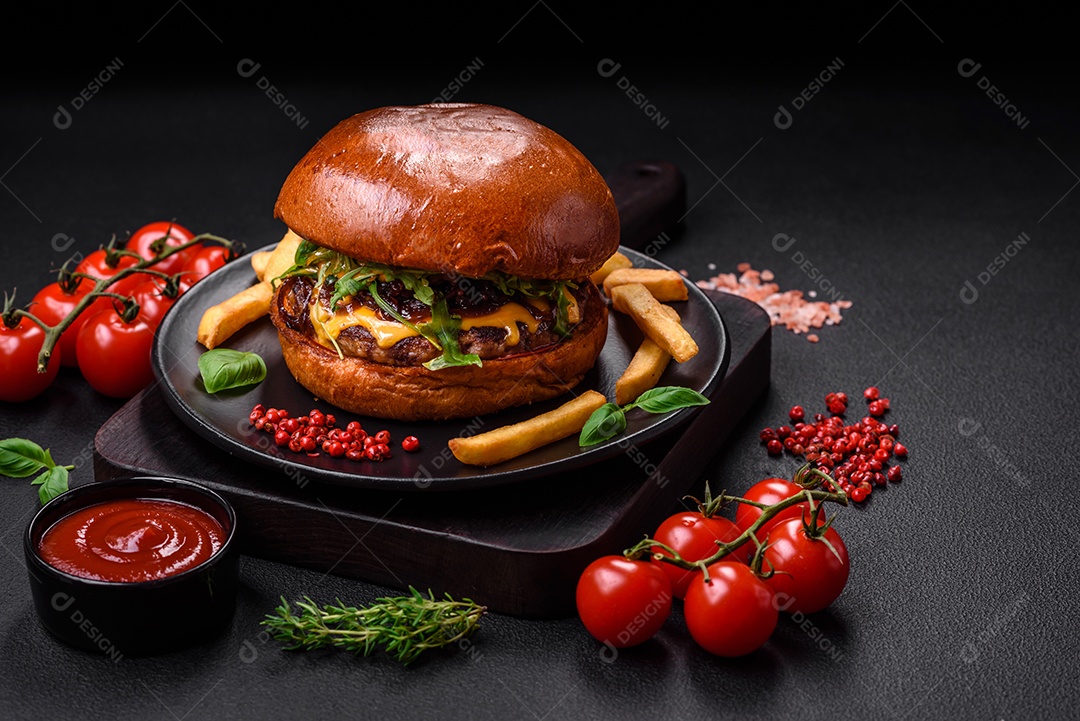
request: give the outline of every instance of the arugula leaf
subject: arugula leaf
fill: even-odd
[[[432,305],[432,321],[421,326],[421,333],[430,340],[429,333],[433,333],[439,342],[431,341],[443,350],[442,355],[423,364],[425,368],[433,371],[448,367],[474,365],[482,367],[483,363],[477,354],[463,354],[457,341],[462,321],[449,313],[445,298],[440,298]]]
[[[572,301],[568,291],[561,282],[557,286],[556,306],[555,323],[552,330],[561,337],[564,338],[571,336],[571,330],[569,324],[569,311]]]
[[[212,394],[223,390],[256,384],[265,379],[267,372],[265,363],[259,354],[224,348],[216,348],[202,354],[199,358],[198,365],[206,391]]]
[[[416,332],[427,337],[423,332],[422,328],[413,323],[397,312],[397,310],[380,296],[377,290],[377,283],[373,281],[368,284],[368,291],[381,310],[395,319],[395,320]],[[436,347],[440,347],[436,342]]]

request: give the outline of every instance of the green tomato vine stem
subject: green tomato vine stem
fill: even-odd
[[[98,298],[111,297],[125,302],[125,308],[119,312],[126,322],[131,322],[138,313],[138,306],[129,298],[108,291],[109,287],[121,280],[137,273],[154,275],[164,278],[171,278],[167,274],[153,270],[153,266],[172,255],[207,241],[219,243],[234,252],[242,246],[239,242],[207,233],[203,233],[180,245],[166,245],[152,258],[145,258],[108,278],[99,279],[83,274],[76,274],[94,281],[94,288],[82,297],[65,318],[55,325],[50,326],[25,309],[5,307],[2,320],[11,327],[16,326],[21,318],[26,318],[35,323],[44,331],[45,337],[38,357],[37,372],[45,373],[50,359],[62,333]],[[125,249],[113,249],[117,255],[140,256]]]
[[[830,502],[848,506],[848,496],[836,486],[835,480],[817,469],[804,465],[795,475],[794,481],[805,490],[771,505],[766,505],[740,497],[721,494],[717,499],[722,503],[742,503],[760,508],[762,512],[755,521],[736,538],[726,543],[716,542],[717,548],[713,555],[698,561],[688,561],[672,548],[647,536],[622,554],[630,560],[640,559],[647,554],[657,561],[671,564],[687,570],[701,570],[708,582],[707,567],[748,542],[752,542],[759,546],[756,556],[760,556],[763,550],[756,532],[787,508],[806,502],[813,507],[811,523],[816,526],[818,513],[823,503]],[[837,488],[835,492],[816,487],[825,483]],[[671,555],[656,552],[656,547]]]

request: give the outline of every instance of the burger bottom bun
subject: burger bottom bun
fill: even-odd
[[[361,415],[406,421],[437,420],[472,417],[555,397],[575,387],[594,365],[607,338],[607,308],[602,299],[594,295],[583,309],[583,320],[575,328],[571,337],[548,349],[532,353],[484,361],[482,366],[461,366],[432,371],[420,366],[390,366],[348,356],[342,358],[304,334],[289,328],[280,317],[276,300],[271,305],[271,318],[279,334],[284,360],[298,383],[318,397],[344,410]]]

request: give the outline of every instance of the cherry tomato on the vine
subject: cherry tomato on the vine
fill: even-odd
[[[210,273],[223,266],[232,259],[231,250],[221,245],[208,245],[201,248],[195,255],[191,256],[182,269],[184,280],[189,286],[204,278]]]
[[[11,402],[20,402],[32,399],[44,391],[54,380],[60,368],[63,353],[59,345],[55,348],[44,373],[37,373],[37,362],[45,337],[44,331],[34,322],[26,318],[20,318],[20,322],[13,328],[0,320],[0,401]]]
[[[849,577],[849,557],[845,544],[836,530],[830,525],[821,539],[809,536],[803,520],[789,519],[775,527],[769,534],[769,545],[764,552],[764,559],[776,572],[765,581],[776,594],[778,606],[782,611],[812,613],[823,610],[839,597]]]
[[[34,296],[30,311],[46,324],[54,326],[60,323],[93,288],[93,282],[84,278],[77,286],[75,292],[68,293],[59,282],[54,282],[44,287]],[[89,305],[71,324],[62,334],[57,345],[61,350],[60,357],[63,365],[73,367],[77,365],[75,344],[79,330],[89,316],[98,311],[108,307],[108,299],[98,299]]]
[[[154,328],[158,326],[165,314],[180,296],[170,297],[164,294],[165,282],[159,279],[145,281],[137,286],[128,294],[140,307],[139,316]]]
[[[750,653],[765,643],[776,627],[779,615],[773,592],[746,564],[722,561],[708,566],[710,580],[707,584],[703,576],[698,576],[690,585],[685,598],[684,611],[687,628],[692,638],[703,648],[713,654],[726,657],[736,657]]]
[[[588,632],[596,639],[617,648],[623,648],[640,644],[653,636],[659,630],[670,613],[672,602],[671,584],[663,571],[648,561],[630,560],[622,556],[608,555],[595,560],[583,572],[576,588],[576,603],[579,616]]]
[[[109,279],[139,262],[137,258],[127,255],[117,254],[115,251],[111,253],[105,249],[98,249],[85,257],[76,267],[76,272],[85,274],[97,279]],[[105,292],[117,293],[124,296],[137,285],[152,277],[141,273],[134,273],[108,287]],[[114,265],[110,265],[110,260],[114,261]]]
[[[126,248],[137,253],[143,259],[150,259],[156,257],[156,252],[151,246],[162,238],[168,237],[166,244],[170,246],[179,246],[194,239],[194,233],[178,223],[166,221],[156,221],[147,224],[135,231],[127,242]],[[196,245],[174,254],[154,265],[154,269],[172,276],[181,271],[186,263],[197,253],[201,246]]]
[[[746,499],[767,505],[773,505],[791,496],[803,493],[805,489],[790,480],[775,477],[765,479],[756,483],[742,496]],[[802,518],[804,512],[809,513],[809,502],[802,502],[785,508],[763,525],[756,534],[759,540],[763,541],[770,530],[785,520],[793,518]],[[748,504],[739,504],[736,513],[736,524],[740,530],[747,530],[762,514],[762,509]]]
[[[79,368],[91,387],[104,395],[117,398],[130,398],[154,380],[150,358],[154,327],[139,313],[132,322],[125,322],[114,309],[107,309],[94,314],[85,323],[77,336],[76,349]]]
[[[717,542],[726,543],[736,539],[742,532],[732,520],[719,516],[706,517],[699,511],[686,511],[669,516],[657,529],[652,538],[674,549],[683,559],[693,562],[711,557],[717,551]],[[673,564],[653,559],[652,562],[662,568],[671,581],[674,595],[679,598],[684,598],[688,587],[694,578],[701,575],[700,571],[683,569]],[[754,547],[753,542],[747,542],[723,559],[748,562]],[[666,551],[658,546],[651,548],[652,552],[670,556]]]

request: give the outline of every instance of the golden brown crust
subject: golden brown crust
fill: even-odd
[[[411,107],[384,107],[354,115],[335,126],[302,158],[283,183],[274,214],[302,237],[356,258],[420,270],[451,271],[476,278],[493,271],[537,279],[584,278],[596,270],[619,248],[619,217],[608,186],[593,165],[569,142],[551,130],[502,107],[467,104],[436,104]]]
[[[594,288],[583,311],[583,320],[574,329],[572,337],[549,349],[536,353],[484,361],[483,367],[467,366],[431,371],[421,366],[389,366],[351,357],[341,358],[306,335],[289,328],[281,317],[277,297],[271,304],[270,317],[278,331],[285,362],[298,382],[318,397],[340,408],[360,415],[409,421],[466,418],[555,397],[576,386],[596,362],[607,336],[607,307]]]

